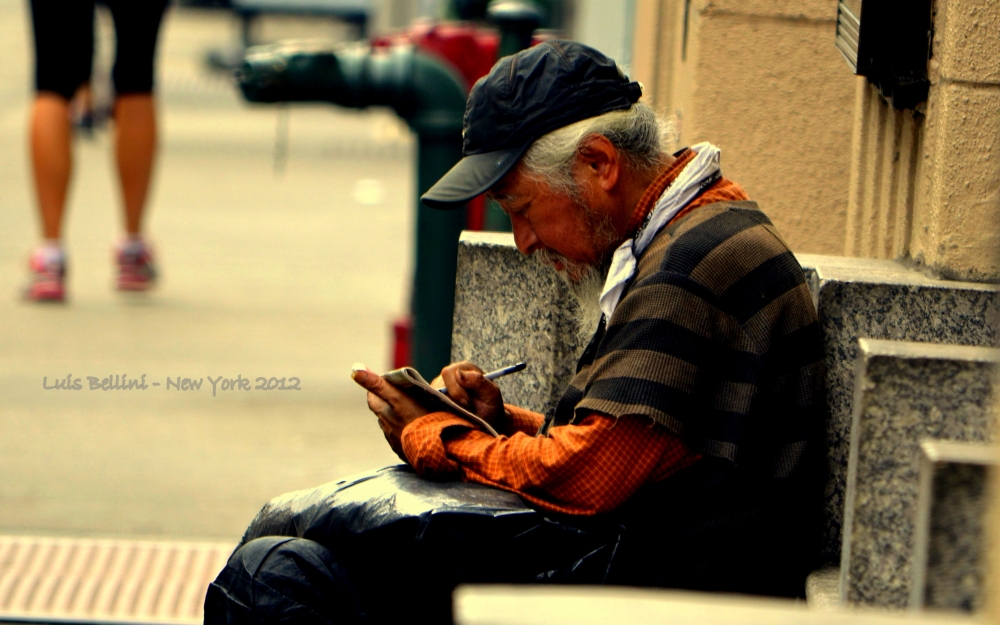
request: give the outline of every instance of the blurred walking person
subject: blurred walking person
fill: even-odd
[[[30,119],[30,149],[35,187],[44,240],[33,252],[30,259],[31,280],[24,296],[31,301],[64,301],[67,260],[62,241],[62,227],[72,167],[72,131],[70,103],[76,91],[90,82],[94,44],[94,0],[30,0],[35,39],[36,65],[36,95]],[[156,116],[153,95],[154,58],[159,28],[169,0],[103,0],[113,18],[116,36],[115,64],[112,74],[115,92],[113,115],[115,126],[114,146],[124,211],[125,234],[114,250],[118,268],[117,289],[124,291],[144,291],[153,286],[157,274],[150,249],[142,236],[142,219],[150,186],[157,143]]]

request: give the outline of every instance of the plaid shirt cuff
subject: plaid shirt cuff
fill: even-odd
[[[442,435],[446,429],[455,428],[474,429],[467,420],[447,412],[435,412],[422,416],[409,423],[402,432],[401,441],[406,458],[421,477],[438,480],[457,479],[461,478],[461,466],[455,461],[448,458]]]
[[[538,432],[544,420],[544,415],[509,404],[504,404],[505,410],[508,417],[508,426],[509,430],[508,434],[512,434],[516,432],[521,432],[534,437]]]

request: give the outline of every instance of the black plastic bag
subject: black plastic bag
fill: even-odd
[[[707,458],[668,479],[644,488],[613,512],[595,516],[554,516],[533,510],[514,494],[470,483],[425,481],[403,464],[275,498],[260,511],[245,533],[241,545],[263,537],[308,538],[300,546],[328,564],[306,571],[297,565],[269,570],[267,592],[245,579],[245,571],[257,571],[253,553],[237,554],[208,593],[205,622],[252,623],[259,606],[277,606],[285,612],[290,599],[284,588],[307,589],[330,582],[347,604],[358,605],[366,623],[391,623],[417,619],[430,623],[448,623],[451,591],[459,583],[538,583],[631,585],[786,596],[801,595],[810,553],[801,538],[810,527],[795,510],[795,497],[769,498],[746,486],[729,464]],[[282,543],[280,538],[254,543],[264,548]],[[245,620],[231,618],[235,607],[248,616]]]
[[[339,561],[359,569],[407,568],[446,586],[469,582],[508,583],[555,581],[561,583],[603,583],[618,537],[617,526],[597,523],[590,527],[547,516],[526,506],[517,495],[494,488],[463,482],[434,482],[418,477],[408,465],[397,465],[277,497],[264,506],[244,534],[241,545],[263,536],[291,536],[314,540],[329,549]]]
[[[263,507],[246,531],[236,553],[207,591],[204,622],[232,625],[263,622],[344,623],[451,623],[451,591],[459,583],[603,583],[620,537],[613,524],[584,527],[547,516],[528,507],[514,493],[463,482],[438,483],[422,479],[404,464],[279,496]]]

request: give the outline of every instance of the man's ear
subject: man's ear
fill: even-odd
[[[578,150],[578,162],[582,167],[581,174],[590,179],[606,192],[614,188],[620,177],[621,161],[618,151],[607,137],[600,135],[591,135],[582,141]]]

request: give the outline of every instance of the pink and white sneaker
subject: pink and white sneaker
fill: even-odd
[[[155,284],[157,273],[150,246],[140,239],[126,240],[116,247],[115,254],[118,267],[117,290],[128,292],[140,292],[150,290]]]
[[[43,246],[35,249],[29,259],[30,281],[23,293],[25,300],[36,302],[65,302],[65,288],[66,266],[65,256],[60,249]]]

